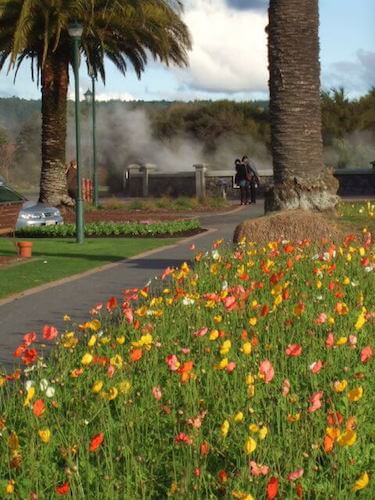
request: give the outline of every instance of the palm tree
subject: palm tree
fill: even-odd
[[[296,208],[324,210],[334,207],[337,203],[337,183],[333,176],[323,164],[323,156],[321,123],[319,40],[319,17],[318,0],[270,0],[269,10],[268,41],[271,135],[271,143],[274,172],[274,186],[266,195],[266,211]]]
[[[67,193],[65,170],[65,158],[67,115],[67,94],[69,82],[69,64],[73,63],[73,55],[67,29],[72,20],[84,25],[80,52],[96,78],[100,77],[105,84],[105,58],[110,59],[124,76],[130,64],[140,78],[150,57],[165,63],[183,66],[187,64],[187,51],[191,45],[187,28],[180,18],[181,4],[176,0],[2,0],[0,8],[0,71],[9,59],[9,68],[15,67],[15,75],[24,60],[31,60],[32,79],[36,75],[41,86],[42,100],[42,165],[40,183],[40,201],[56,205],[72,202]]]

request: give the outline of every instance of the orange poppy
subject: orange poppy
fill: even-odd
[[[143,354],[143,353],[142,349],[133,349],[130,353],[130,358],[132,362],[136,362],[140,360],[142,358]]]
[[[33,405],[33,412],[35,416],[40,417],[43,415],[46,409],[44,402],[42,399],[39,399],[35,401]]]

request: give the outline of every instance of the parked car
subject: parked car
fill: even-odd
[[[28,201],[25,197],[18,193],[9,186],[0,175],[0,202],[24,201],[19,213],[16,225],[16,230],[22,228],[33,226],[39,226],[59,224],[63,224],[63,219],[58,208],[50,206],[46,204],[38,203],[32,201]]]

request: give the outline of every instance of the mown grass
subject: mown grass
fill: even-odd
[[[33,259],[29,262],[24,262],[4,268],[0,266],[0,298],[46,283],[60,279],[92,269],[99,266],[133,256],[142,252],[160,247],[176,242],[176,239],[168,238],[160,239],[156,238],[148,239],[130,239],[120,238],[86,239],[83,244],[78,244],[72,239],[33,239]],[[0,238],[0,255],[10,256],[17,255],[13,240]]]
[[[328,244],[319,252],[306,241],[298,245],[285,242],[272,242],[260,248],[250,243],[229,251],[216,241],[211,253],[197,255],[194,269],[186,265],[164,272],[165,283],[155,295],[147,289],[125,291],[120,305],[112,298],[95,308],[87,323],[75,326],[67,317],[66,330],[59,333],[50,325],[26,338],[15,354],[26,364],[27,371],[20,379],[18,372],[1,378],[0,488],[20,498],[53,498],[65,495],[81,499],[235,498],[245,500],[265,498],[372,499],[375,456],[375,394],[373,390],[375,298],[374,289],[375,249],[368,238],[363,241],[351,235],[336,247]],[[40,342],[57,344],[46,362]]]

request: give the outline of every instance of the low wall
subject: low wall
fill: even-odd
[[[199,165],[200,170],[172,173],[153,171],[142,171],[132,170],[127,172],[126,179],[124,183],[124,191],[127,196],[134,197],[141,197],[145,196],[156,197],[169,196],[173,197],[182,196],[192,197],[197,195],[197,179],[203,179],[203,192],[210,196],[225,196],[230,199],[235,199],[239,197],[238,188],[234,188],[234,170],[211,170],[203,168]],[[338,195],[343,196],[362,196],[375,197],[375,168],[368,169],[338,169],[333,173],[339,182]],[[257,192],[259,196],[263,196],[264,192],[273,182],[273,174],[272,169],[259,170],[260,186]]]

